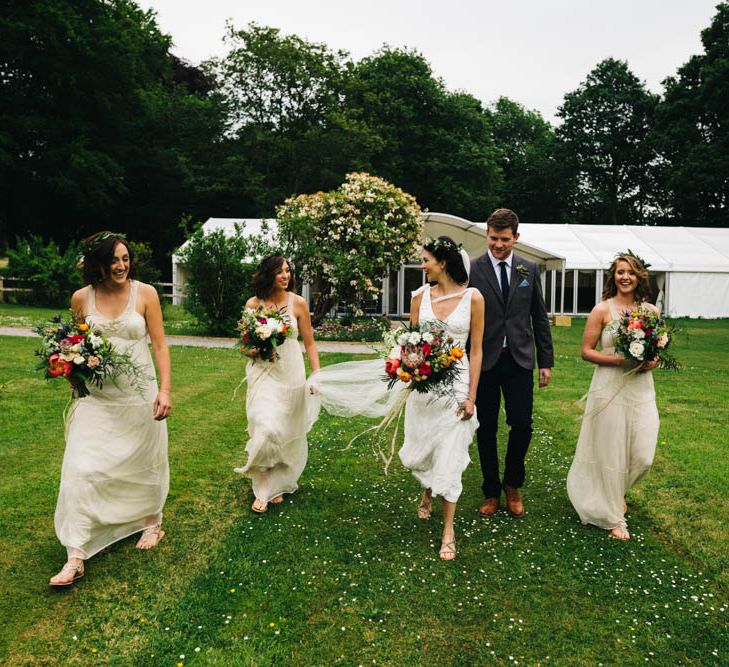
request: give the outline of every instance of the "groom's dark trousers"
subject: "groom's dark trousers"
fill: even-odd
[[[477,415],[479,422],[477,437],[485,498],[500,497],[502,486],[500,478],[496,439],[502,393],[509,431],[503,483],[518,489],[524,484],[525,474],[524,459],[530,442],[532,429],[533,385],[533,370],[535,366],[535,353],[538,368],[552,368],[554,363],[550,326],[542,294],[539,270],[536,264],[514,254],[506,304],[500,283],[487,253],[475,259],[471,264],[470,285],[479,289],[485,300],[485,316],[482,371],[476,398]],[[509,347],[503,348],[505,339]]]
[[[485,498],[500,497],[502,485],[499,475],[499,463],[497,447],[497,433],[502,393],[508,422],[510,428],[504,470],[503,483],[512,487],[519,488],[524,484],[525,470],[524,460],[530,443],[532,431],[533,383],[533,372],[518,365],[514,360],[508,348],[504,348],[495,366],[481,374],[476,402],[479,425],[477,438],[483,482],[482,488]]]

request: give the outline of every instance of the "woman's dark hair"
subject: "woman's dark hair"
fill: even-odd
[[[292,264],[282,255],[278,254],[274,254],[267,257],[262,260],[253,276],[253,289],[255,296],[261,299],[266,298],[272,291],[276,277],[283,267],[284,263],[288,264],[290,272],[290,278],[287,291],[294,291],[295,287],[295,278]]]
[[[95,286],[102,282],[109,277],[116,247],[120,243],[124,245],[129,255],[129,263],[130,267],[128,277],[133,277],[135,268],[134,255],[129,243],[124,235],[106,231],[101,231],[87,238],[82,241],[83,253],[83,278],[85,283]]]
[[[446,263],[445,270],[457,284],[465,285],[469,279],[460,251],[459,247],[449,236],[440,236],[436,239],[426,239],[423,248],[432,254],[438,262],[443,261]]]
[[[612,263],[608,271],[608,276],[605,283],[602,295],[603,300],[613,297],[618,293],[617,286],[615,279],[615,275],[618,263],[622,261],[628,263],[638,279],[635,295],[636,301],[641,302],[648,301],[651,296],[651,289],[648,277],[648,272],[644,267],[641,261],[632,255],[626,254],[619,254]]]

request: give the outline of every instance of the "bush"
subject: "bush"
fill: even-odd
[[[354,318],[350,317],[337,319],[329,318],[324,318],[319,326],[314,329],[315,340],[327,341],[378,342],[382,340],[384,332],[390,329],[390,323],[387,317],[362,317]]]
[[[154,265],[152,246],[147,242],[140,242],[130,241],[129,244],[134,255],[135,273],[135,278],[140,281],[157,287],[156,283],[161,282],[161,273],[158,268]]]
[[[28,282],[31,292],[16,292],[15,301],[26,304],[55,307],[68,307],[72,293],[83,285],[79,264],[82,253],[78,243],[71,243],[63,253],[53,241],[46,244],[40,236],[32,236],[27,239],[16,239],[16,248],[8,250],[8,267],[5,274]]]
[[[188,245],[179,254],[189,273],[186,292],[185,308],[202,323],[210,334],[217,335],[234,336],[243,305],[252,294],[252,277],[257,265],[264,256],[271,253],[272,249],[262,237],[244,237],[242,226],[236,224],[233,236],[226,236],[222,229],[205,234],[201,227],[193,234]]]

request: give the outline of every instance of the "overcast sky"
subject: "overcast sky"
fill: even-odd
[[[392,46],[419,49],[450,90],[463,89],[488,104],[503,95],[541,112],[552,123],[565,93],[575,89],[597,63],[608,56],[627,61],[634,74],[656,92],[662,92],[661,82],[694,54],[702,52],[699,32],[710,24],[718,0],[372,0],[354,2],[344,0],[137,0],[141,7],[155,9],[162,31],[173,36],[174,53],[194,63],[226,52],[222,41],[226,20],[231,19],[237,28],[254,21],[312,41],[326,43],[330,48],[346,50],[356,60],[373,53],[385,43]]]

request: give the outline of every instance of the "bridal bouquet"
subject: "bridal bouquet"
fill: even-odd
[[[372,445],[377,455],[383,460],[386,474],[395,453],[400,421],[404,413],[407,400],[412,391],[446,397],[452,389],[461,369],[460,363],[465,353],[446,332],[443,323],[429,321],[416,325],[405,326],[385,334],[384,340],[388,356],[384,359],[385,381],[390,389],[401,389],[388,404],[387,412],[379,423],[352,438],[349,445],[367,433],[372,433]],[[380,437],[394,424],[394,428],[388,447],[381,447]]]
[[[251,359],[261,359],[273,362],[278,358],[277,347],[284,343],[285,339],[291,336],[292,330],[290,322],[285,314],[279,310],[260,306],[256,308],[245,308],[237,325],[237,329],[240,335],[239,346],[240,352]]]
[[[399,382],[410,384],[412,389],[421,393],[435,393],[441,395],[446,394],[453,385],[460,369],[458,365],[464,354],[464,350],[453,344],[453,339],[447,335],[442,324],[435,322],[426,322],[421,324],[402,327],[385,335],[385,342],[390,352],[385,361],[385,379],[390,389]]]
[[[657,314],[643,306],[639,306],[632,310],[625,311],[617,323],[615,346],[616,350],[626,358],[638,364],[637,369],[644,363],[652,361],[659,357],[659,368],[679,369],[679,362],[668,352],[675,329]]]
[[[139,392],[143,391],[147,378],[142,369],[136,365],[129,354],[120,352],[105,336],[94,331],[93,326],[73,317],[66,320],[59,314],[46,323],[36,326],[34,330],[41,337],[42,343],[35,353],[41,360],[36,370],[44,371],[46,379],[65,378],[72,384],[72,398],[82,398],[89,395],[88,383],[101,389],[106,380],[115,381],[120,375],[129,376],[131,383]]]

